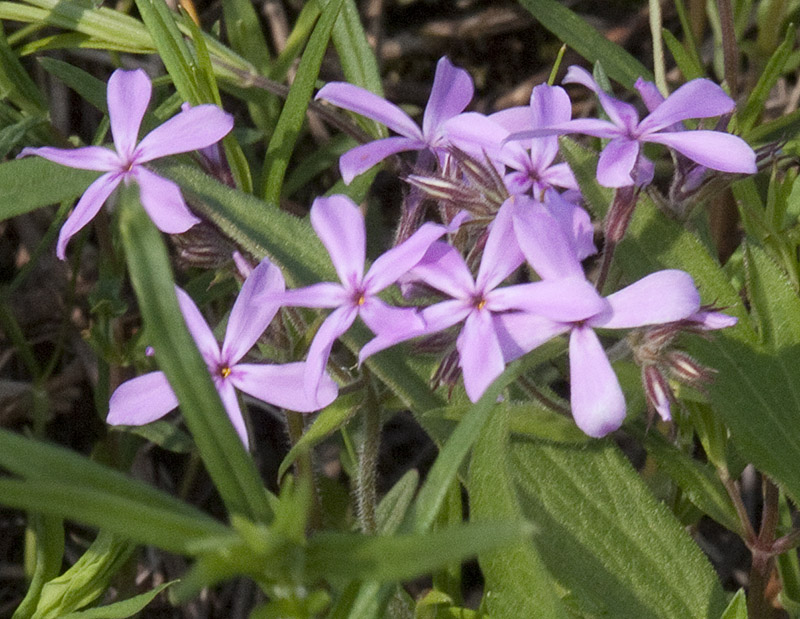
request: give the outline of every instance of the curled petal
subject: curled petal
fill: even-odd
[[[136,160],[140,163],[175,154],[187,152],[207,147],[219,141],[233,129],[233,117],[215,105],[205,104],[180,112],[156,128],[143,138],[136,150]]]
[[[180,309],[186,323],[187,327],[207,365],[214,366],[220,359],[220,354],[218,345],[213,333],[194,302],[188,294],[176,285],[175,289],[177,296]]]
[[[329,253],[331,260],[342,283],[347,289],[352,290],[362,283],[366,248],[365,225],[363,215],[351,199],[343,195],[335,195],[325,198],[317,198],[312,205],[310,216],[312,226]]]
[[[738,137],[724,132],[705,130],[696,130],[671,133],[666,132],[647,135],[642,140],[663,144],[677,151],[688,158],[706,167],[725,172],[751,174],[757,171],[755,153],[745,141]]]
[[[108,148],[97,146],[89,146],[73,149],[62,149],[50,147],[30,148],[24,148],[20,153],[19,157],[35,155],[65,166],[73,168],[108,172],[119,170],[123,167],[117,154]]]
[[[344,306],[336,309],[325,319],[316,334],[309,348],[304,377],[304,389],[308,396],[320,401],[322,395],[320,391],[327,363],[333,344],[353,323],[358,313],[357,306]]]
[[[179,403],[163,372],[158,371],[142,375],[121,384],[114,392],[109,401],[109,412],[107,418],[107,422],[112,425],[144,425],[162,417],[177,407]]]
[[[138,138],[139,129],[150,100],[152,92],[152,86],[149,78],[143,70],[138,69],[132,71],[116,70],[109,79],[107,88],[108,108],[111,130],[116,150],[124,161],[131,161]]]
[[[412,150],[419,150],[427,148],[426,143],[416,138],[398,137],[389,137],[358,146],[346,152],[340,157],[339,166],[345,184],[349,184],[355,177],[360,175],[390,156],[402,152]]]
[[[633,328],[682,320],[691,316],[700,309],[700,296],[689,273],[671,268],[653,273],[611,295],[606,299],[611,307],[611,313],[589,320],[588,324],[595,327],[612,328]]]
[[[201,221],[190,212],[184,200],[177,184],[154,173],[141,166],[134,166],[133,173],[139,186],[139,195],[142,206],[158,229],[166,233],[172,234],[184,232]]]
[[[233,365],[247,353],[272,320],[280,305],[271,299],[277,294],[284,293],[285,285],[280,269],[265,257],[252,272],[245,281],[231,310],[222,347],[221,356],[228,364]]]
[[[714,330],[732,327],[736,325],[738,321],[736,317],[715,311],[701,309],[687,318],[690,321],[697,327],[703,330]]]
[[[56,248],[56,254],[59,259],[64,260],[66,247],[71,238],[94,218],[102,206],[120,182],[121,176],[114,171],[101,176],[89,186],[60,230]]]
[[[305,363],[299,362],[280,365],[262,364],[239,364],[232,370],[231,379],[237,388],[253,397],[278,407],[298,412],[312,412],[331,404],[338,396],[338,388],[334,381],[325,373],[320,381],[316,399],[306,392],[304,387]]]
[[[620,187],[629,186],[634,184],[633,172],[639,155],[640,145],[638,141],[623,137],[610,141],[600,155],[597,170],[597,179],[600,184],[607,187]]]
[[[233,384],[231,380],[217,380],[215,383],[224,407],[233,426],[240,438],[246,449],[249,448],[249,440],[246,426],[236,392]]]
[[[665,100],[642,121],[639,126],[639,132],[644,133],[655,132],[687,119],[714,117],[731,112],[735,107],[734,101],[723,91],[721,87],[707,79],[694,79],[680,87]]]
[[[468,72],[463,69],[455,67],[446,57],[442,57],[437,64],[432,89],[423,117],[423,123],[422,132],[428,141],[432,142],[438,130],[445,121],[461,113],[470,102],[474,93],[474,88],[472,80]]]
[[[364,278],[364,286],[369,294],[376,294],[398,280],[403,275],[418,264],[432,244],[444,235],[447,230],[442,226],[430,223],[425,223],[413,234],[407,239],[378,257],[373,264]]]
[[[571,406],[574,419],[579,428],[588,435],[597,438],[604,436],[620,427],[625,418],[626,408],[623,392],[606,354],[593,330],[587,327],[577,327],[572,330],[569,346]]]
[[[487,311],[474,311],[467,317],[463,328],[457,339],[457,347],[460,359],[459,364],[463,371],[464,383],[468,397],[473,402],[477,401],[492,382],[503,372],[505,365],[503,354],[498,338],[495,332],[491,313]]]
[[[343,108],[380,122],[398,134],[424,142],[423,133],[412,119],[397,106],[371,92],[352,84],[341,82],[332,82],[320,89],[315,98],[324,100],[338,107]]]

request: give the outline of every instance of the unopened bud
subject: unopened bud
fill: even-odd
[[[667,380],[659,369],[654,365],[645,365],[642,369],[642,380],[648,407],[658,413],[661,418],[665,421],[671,421],[671,403],[675,398]]]
[[[695,388],[700,389],[713,381],[716,371],[700,364],[689,355],[680,351],[672,351],[668,354],[667,361],[668,367],[671,373],[677,380]]]

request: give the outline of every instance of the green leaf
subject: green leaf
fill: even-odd
[[[296,74],[274,132],[267,148],[263,170],[263,195],[268,203],[278,203],[281,194],[284,177],[291,155],[300,132],[332,30],[344,0],[330,0],[325,7],[316,25],[303,54]]]
[[[526,9],[546,28],[591,63],[601,62],[609,77],[621,83],[627,88],[632,88],[637,78],[641,77],[649,81],[653,81],[652,73],[641,63],[621,47],[611,42],[574,12],[556,0],[520,0],[520,4]]]
[[[160,585],[147,592],[116,603],[62,616],[60,619],[126,619],[135,615],[145,608],[157,595],[177,581],[171,581]]]
[[[105,593],[113,577],[131,556],[136,546],[129,540],[114,535],[102,529],[91,545],[71,568],[60,576],[50,581],[45,585],[33,619],[56,619],[80,609],[92,603]]]
[[[413,500],[419,481],[419,475],[416,469],[411,469],[401,477],[383,498],[377,506],[376,515],[379,533],[383,535],[391,535],[399,528]]]
[[[41,207],[69,200],[79,195],[99,176],[98,172],[74,169],[51,162],[39,157],[27,158],[0,163],[0,186],[4,188],[0,195],[0,221],[20,215]]]
[[[136,186],[131,186],[122,192],[120,203],[120,229],[131,279],[138,299],[145,327],[158,345],[156,359],[167,377],[180,403],[184,417],[208,471],[230,512],[240,514],[256,521],[267,521],[271,515],[267,494],[252,459],[245,450],[226,413],[205,363],[188,331],[179,308],[166,249],[158,231],[138,202]]]
[[[60,80],[66,85],[81,96],[86,101],[105,114],[108,110],[107,105],[107,89],[105,83],[85,71],[66,62],[47,57],[39,57],[38,61],[45,70]]]
[[[47,106],[43,96],[34,82],[22,66],[17,56],[9,45],[2,28],[0,28],[0,91],[3,97],[25,113],[34,116],[41,116],[47,113]]]
[[[554,591],[553,582],[535,548],[530,542],[523,542],[500,552],[487,552],[479,555],[479,561],[485,580],[485,603],[490,613],[498,617],[567,617],[566,612]],[[508,452],[509,445],[508,434],[509,415],[507,410],[501,408],[496,411],[491,423],[485,426],[473,451],[468,482],[471,516],[474,522],[501,519],[523,520],[523,516],[510,475]]]
[[[387,582],[407,580],[426,574],[439,567],[455,561],[461,561],[487,550],[495,550],[513,544],[530,534],[530,527],[524,523],[499,522],[495,521],[449,527],[432,533],[401,535],[389,537],[327,532],[319,533],[308,539],[306,565],[310,577],[321,577],[336,582],[368,578],[377,582]]]
[[[598,441],[588,448],[548,445],[527,441],[512,441],[508,454],[508,470],[514,481],[523,515],[536,526],[534,539],[541,558],[557,582],[570,591],[581,612],[587,614],[612,616],[616,619],[649,617],[710,619],[719,615],[724,607],[724,594],[708,561],[674,516],[656,500],[626,459],[612,443]]]
[[[749,244],[745,246],[744,259],[748,296],[751,303],[751,311],[756,319],[761,340],[769,351],[774,351],[800,344],[800,315],[800,299],[785,274],[769,255],[762,248]]]
[[[141,437],[148,441],[157,445],[163,449],[175,453],[187,454],[191,453],[194,448],[194,443],[189,435],[174,425],[164,420],[158,420],[141,426],[114,426],[110,428],[111,430],[133,434]]]
[[[693,55],[686,51],[684,47],[668,29],[664,28],[662,34],[664,40],[677,65],[684,77],[687,81],[704,76],[704,72],[702,67]]]
[[[35,514],[29,514],[28,519],[28,528],[26,542],[26,556],[29,550],[27,545],[32,543],[35,556],[35,564],[25,597],[13,614],[12,619],[26,619],[32,615],[39,601],[43,588],[47,582],[59,574],[64,558],[64,527],[62,519],[58,516]]]
[[[748,619],[747,603],[744,589],[739,589],[733,597],[727,607],[721,615],[720,619]]]
[[[599,157],[595,152],[580,145],[576,142],[568,138],[563,137],[559,139],[560,152],[573,171],[589,210],[599,219],[603,219],[612,202],[614,193],[612,189],[600,186],[596,179],[596,170]]]

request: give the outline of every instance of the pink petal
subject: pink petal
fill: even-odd
[[[636,81],[634,86],[638,91],[649,113],[651,113],[665,101],[664,97],[653,82],[646,81],[640,77]],[[639,125],[646,123],[648,119],[647,118]]]
[[[716,84],[706,79],[695,79],[683,85],[673,93],[641,122],[638,129],[641,134],[655,132],[687,119],[713,117],[723,115],[735,109],[735,102]]]
[[[590,216],[585,210],[573,202],[566,199],[555,190],[551,189],[545,192],[544,204],[547,210],[558,222],[565,237],[569,239],[579,261],[597,252],[593,239],[594,231]]]
[[[465,298],[475,294],[475,284],[468,268],[460,254],[451,246],[442,242],[434,242],[420,261],[409,273],[407,279],[411,281],[420,281],[452,297],[459,298]]]
[[[510,132],[529,130],[533,128],[531,110],[529,106],[518,106],[498,111],[489,115],[489,119],[495,122],[505,129]]]
[[[745,141],[738,137],[724,132],[705,130],[696,130],[671,133],[666,132],[648,135],[642,138],[644,141],[657,143],[665,145],[704,166],[725,172],[753,174],[757,171],[755,152]]]
[[[542,280],[538,282],[505,287],[496,289],[487,294],[487,308],[491,311],[500,312],[510,310],[519,310],[533,313],[557,322],[570,322],[586,320],[607,309],[607,303],[583,276]]]
[[[486,116],[473,112],[460,114],[448,120],[443,124],[441,132],[447,144],[452,145],[482,161],[487,157],[492,160],[500,157],[504,141],[509,135],[506,130]]]
[[[280,269],[265,257],[246,279],[230,313],[222,348],[221,356],[229,365],[233,365],[247,353],[267,327],[280,307],[278,303],[271,301],[271,297],[284,292],[285,284]]]
[[[282,306],[318,308],[332,308],[354,303],[351,292],[347,290],[340,284],[329,282],[321,282],[310,286],[286,291],[276,295],[269,302],[275,302]]]
[[[588,71],[576,65],[569,67],[563,83],[579,83],[595,92],[602,106],[612,123],[629,132],[633,130],[640,121],[635,107],[619,100],[606,93],[597,83]]]
[[[299,362],[280,365],[264,364],[238,364],[232,371],[231,380],[237,388],[253,397],[278,407],[298,412],[312,412],[331,404],[338,396],[338,386],[325,372],[320,382],[316,399],[305,391],[304,380],[306,364]]]
[[[459,364],[463,371],[464,385],[469,399],[473,402],[477,401],[489,386],[504,371],[505,363],[499,341],[494,329],[494,325],[491,312],[485,311],[473,311],[467,317],[463,328],[457,339],[457,347],[460,358]]]
[[[116,172],[110,172],[99,177],[88,187],[63,225],[60,231],[56,248],[56,254],[59,259],[64,260],[66,247],[70,239],[96,216],[102,206],[121,181],[121,175]]]
[[[606,299],[611,305],[611,313],[586,321],[590,326],[606,328],[631,328],[677,321],[690,317],[700,309],[700,296],[689,273],[671,268],[653,273],[611,295]]]
[[[247,430],[237,395],[231,380],[227,379],[214,380],[224,407],[230,420],[246,449],[250,448]]]
[[[558,187],[578,191],[579,187],[572,171],[567,163],[560,163],[555,165],[548,167],[540,173],[540,180],[542,183],[552,187]]]
[[[686,319],[692,321],[698,327],[703,330],[714,330],[736,326],[738,318],[719,312],[700,309]]]
[[[356,147],[348,151],[341,156],[339,161],[340,171],[345,184],[350,184],[355,177],[360,175],[390,156],[405,151],[426,149],[427,145],[422,141],[414,138],[398,137],[390,137],[373,141]]]
[[[149,78],[143,70],[139,69],[131,71],[116,70],[109,79],[107,88],[108,108],[112,135],[117,152],[124,161],[131,161],[138,138],[139,129],[150,100],[152,92],[152,86]]]
[[[532,127],[546,127],[568,122],[571,118],[572,108],[570,100],[565,90],[560,87],[541,84],[533,88],[530,101],[530,107],[532,115]],[[552,163],[558,153],[559,147],[557,137],[537,139],[532,142],[530,158],[536,170],[543,171]]]
[[[18,157],[35,155],[65,166],[80,169],[103,171],[118,171],[123,167],[116,152],[104,147],[96,146],[88,146],[74,149],[60,149],[51,147],[31,148],[24,148]]]
[[[604,120],[586,118],[588,119],[575,119],[544,128],[536,128],[529,130],[524,130],[510,135],[507,140],[512,141],[556,135],[561,135],[573,133],[580,133],[602,138],[615,138],[623,135],[627,135],[627,132],[611,122]]]
[[[357,306],[344,306],[336,309],[325,319],[313,339],[308,351],[304,379],[304,387],[305,393],[314,398],[319,402],[322,398],[321,387],[325,370],[333,344],[342,334],[346,332],[353,323],[358,314]]]
[[[168,234],[182,233],[201,221],[194,215],[189,210],[176,183],[157,175],[141,166],[135,166],[132,172],[139,186],[139,195],[142,206],[158,229]]]
[[[518,244],[528,262],[542,279],[571,277],[584,278],[583,269],[569,239],[564,233],[559,223],[542,205],[531,200],[516,197],[513,215],[514,227]]]
[[[600,184],[607,187],[620,187],[629,186],[634,184],[633,172],[639,155],[640,145],[638,141],[623,137],[612,139],[606,146],[599,157],[597,172],[597,179]]]
[[[157,158],[204,148],[216,143],[233,129],[233,117],[215,105],[205,104],[182,111],[157,127],[141,140],[136,151],[136,163],[146,162]]]
[[[398,134],[424,142],[423,133],[412,119],[397,106],[367,90],[351,84],[342,82],[331,82],[318,91],[315,99],[323,99],[336,106],[351,111],[380,122]]]
[[[569,330],[570,326],[565,323],[550,320],[541,316],[524,312],[508,312],[506,313],[494,314],[495,331],[498,337],[504,358],[507,363],[516,359],[527,353],[553,338]]]
[[[423,117],[422,133],[430,144],[434,141],[435,135],[445,121],[461,113],[469,104],[474,93],[474,88],[472,80],[468,72],[464,70],[453,66],[446,57],[442,57],[437,64],[432,89]]]
[[[188,294],[176,285],[175,289],[180,309],[186,323],[187,327],[207,365],[212,366],[216,365],[220,358],[219,348],[215,338],[205,319],[204,319],[197,306]]]
[[[606,354],[593,330],[587,327],[577,327],[572,330],[569,346],[571,406],[574,419],[579,428],[589,436],[600,438],[619,428],[625,419],[626,407],[623,393]]]
[[[426,326],[417,308],[407,307],[397,307],[388,305],[376,296],[368,298],[359,308],[359,315],[368,327],[375,333],[382,333],[388,330],[405,332],[420,331]]]
[[[425,223],[407,239],[398,245],[390,249],[377,258],[365,276],[363,282],[366,291],[370,294],[376,294],[397,281],[402,276],[419,263],[432,244],[444,235],[447,230],[442,226],[430,223]]]
[[[107,422],[112,425],[144,425],[162,417],[177,407],[179,403],[163,372],[157,371],[148,373],[122,383],[114,392],[109,401],[109,412],[107,418]]]
[[[332,262],[343,285],[349,290],[353,290],[362,283],[366,242],[364,217],[354,202],[344,195],[316,198],[310,210],[311,225],[328,251]]]
[[[514,230],[512,215],[514,204],[513,198],[504,202],[491,225],[476,279],[476,289],[485,293],[495,288],[524,262],[524,257],[518,246]]]

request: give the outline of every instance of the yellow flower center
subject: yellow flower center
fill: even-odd
[[[219,369],[219,373],[222,378],[226,378],[231,374],[231,370],[232,369],[227,366],[225,366]]]

